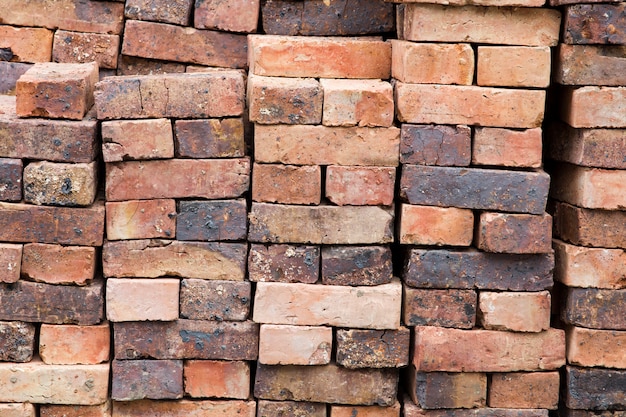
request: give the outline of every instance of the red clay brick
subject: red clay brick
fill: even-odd
[[[16,62],[25,62],[29,63],[46,62],[51,61],[52,54],[53,36],[54,32],[43,28],[33,28],[4,26],[0,25],[0,47],[4,50],[8,49],[10,55],[4,60]]]
[[[604,248],[617,248],[626,249],[626,211],[591,210],[577,207],[564,203],[557,203],[554,215],[554,233],[556,237],[576,245],[597,247]]]
[[[623,210],[626,206],[626,170],[611,170],[582,167],[569,164],[559,164],[554,166],[552,174],[551,195],[554,199],[568,203],[579,207],[608,210]]]
[[[329,327],[298,326],[265,324],[260,326],[259,345],[259,363],[267,365],[324,365],[330,362],[333,344],[333,330]]]
[[[471,159],[471,128],[461,125],[454,126],[436,125],[415,125],[403,123],[401,129],[400,156],[401,164],[431,165],[444,166],[469,166]]]
[[[42,405],[39,407],[40,417],[112,417],[112,410],[111,402],[108,401],[103,404],[91,406],[63,405]]]
[[[262,400],[258,400],[257,417],[280,417],[284,416],[303,417],[327,417],[326,408],[326,404],[297,401],[270,401],[260,399]]]
[[[240,361],[224,361],[190,360],[185,362],[183,367],[184,383],[184,390],[185,394],[193,398],[201,398],[205,397],[218,398],[247,399],[250,393],[250,366],[248,362]]]
[[[615,86],[626,85],[626,57],[623,45],[576,45],[558,44],[558,52],[554,74],[556,83],[567,85],[594,85]]]
[[[404,4],[402,3],[430,3],[455,6],[477,5],[480,6],[495,6],[500,7],[504,6],[525,7],[540,7],[545,5],[545,0],[433,0],[400,0],[396,3]]]
[[[21,271],[22,275],[36,281],[52,284],[66,284],[85,285],[95,278],[97,258],[96,248],[83,246],[66,246],[50,244],[31,243],[24,245]]]
[[[393,123],[394,113],[393,90],[391,84],[385,81],[377,80],[322,79],[320,81],[324,92],[322,125],[330,126],[390,127]]]
[[[387,246],[326,246],[322,248],[322,283],[332,285],[350,285],[354,286],[363,285],[377,285],[390,283],[393,277],[392,258],[391,248]]]
[[[260,0],[240,0],[224,2],[217,0],[204,0],[195,2],[193,27],[200,29],[210,29],[226,31],[252,33],[256,32],[259,19],[260,7]]]
[[[129,19],[147,21],[155,21],[165,23],[170,23],[182,26],[189,26],[193,4],[193,0],[178,0],[174,2],[163,0],[128,0],[125,4],[125,17]]]
[[[569,364],[587,367],[626,368],[626,360],[620,347],[626,345],[626,332],[622,331],[608,330],[597,330],[571,326],[566,329],[567,347],[567,359]]]
[[[156,279],[118,279],[108,278],[107,283],[106,297],[107,311],[107,317],[111,322],[130,321],[145,321],[149,320],[168,321],[176,320],[179,315],[179,292],[180,280],[164,278]]]
[[[564,43],[569,44],[620,44],[622,45],[626,43],[626,27],[623,18],[626,12],[626,5],[622,3],[614,4],[580,4],[568,5],[565,7],[564,16],[563,31],[562,35]]]
[[[535,292],[490,292],[480,291],[478,305],[478,320],[483,329],[494,330],[501,330],[523,332],[540,332],[550,328],[551,298],[549,291]],[[532,408],[550,408],[548,407],[528,407]],[[515,406],[515,408],[528,408]]]
[[[546,88],[550,84],[551,64],[551,52],[549,46],[537,47],[513,46],[478,46],[477,51],[477,84],[483,86],[529,87]]]
[[[52,59],[54,62],[67,63],[85,63],[95,61],[100,68],[117,69],[118,54],[120,39],[119,35],[98,34],[90,33],[72,32],[57,30],[54,36],[54,46],[52,50]]]
[[[407,366],[409,362],[410,329],[404,327],[400,327],[396,330],[337,329],[336,334],[337,345],[336,358],[337,364],[351,369],[360,368],[399,368]]]
[[[315,283],[318,279],[320,271],[320,249],[316,246],[290,245],[274,244],[270,245],[256,244],[251,244],[248,259],[248,270],[249,280],[255,282],[286,282]]]
[[[56,365],[89,364],[108,362],[110,347],[110,327],[108,321],[98,325],[86,326],[41,324],[39,336],[39,354],[44,363]]]
[[[91,206],[96,197],[98,185],[98,168],[96,162],[71,164],[43,161],[29,163],[24,169],[23,175],[24,191],[24,202],[40,205],[73,206]]]
[[[22,187],[23,163],[21,159],[0,158],[0,201],[18,202],[22,200]]]
[[[552,227],[552,217],[545,213],[541,215],[497,213],[481,213],[479,223],[477,237],[477,245],[479,249],[489,252],[501,253],[530,254],[551,253]]]
[[[227,118],[223,119],[183,120],[176,120],[174,126],[175,132],[176,156],[183,158],[218,158],[241,157],[246,155],[246,146],[244,138],[244,123],[242,118]]]
[[[403,296],[403,323],[409,326],[433,326],[472,329],[476,323],[477,295],[475,291],[471,290],[441,289],[417,289],[405,286]]]
[[[183,241],[226,241],[245,240],[247,233],[247,208],[245,199],[233,199],[229,200],[216,200],[212,201],[190,200],[178,202],[178,214],[176,218],[176,239]]]
[[[486,373],[465,372],[457,373],[431,372],[425,373],[417,371],[412,364],[409,368],[409,394],[414,402],[424,409],[438,409],[447,408],[452,409],[485,407],[487,395],[487,377]]]
[[[105,162],[117,162],[129,160],[138,160],[172,158],[174,154],[174,143],[171,122],[167,119],[150,119],[146,120],[119,120],[102,122],[101,126],[103,158]]]
[[[159,200],[135,200],[119,202],[108,202],[105,204],[106,210],[106,232],[108,240],[133,239],[164,238],[173,238],[176,234],[176,204],[174,199],[161,199]]]
[[[557,409],[559,401],[559,384],[560,378],[558,372],[534,372],[532,373],[510,373],[494,374],[491,379],[488,402],[490,407],[514,408],[527,409],[548,409],[553,410]]]
[[[183,397],[183,361],[167,360],[144,360],[122,361],[114,360],[111,365],[112,373],[112,383],[111,398],[116,401],[133,401],[143,399],[178,399]]]
[[[246,281],[242,282],[233,281],[192,279],[183,279],[180,288],[180,317],[195,320],[242,321],[249,317],[252,294],[251,283]]]
[[[611,289],[579,288],[567,287],[561,299],[561,318],[565,323],[576,326],[595,329],[616,330],[626,330],[626,289],[609,290]]]
[[[471,210],[449,207],[438,207],[403,204],[401,205],[399,243],[404,244],[447,246],[467,246],[471,245],[473,238],[474,216]]]
[[[477,127],[475,131],[474,138],[472,145],[472,164],[481,165],[489,165],[515,167],[527,167],[540,168],[542,165],[542,128],[537,128],[522,130],[517,130],[497,128],[483,128]]]
[[[328,166],[326,171],[325,192],[326,197],[332,202],[340,206],[347,205],[363,206],[367,205],[388,206],[393,202],[396,173],[395,167],[358,167],[336,166]]]
[[[14,283],[20,279],[21,271],[21,266],[23,250],[23,245],[14,244],[0,243],[0,283]]]
[[[36,329],[34,324],[26,323],[18,321],[0,321],[0,334],[2,334],[2,339],[0,339],[0,361],[15,362],[30,362],[35,352],[35,335]],[[332,343],[332,334],[331,341]]]
[[[400,403],[396,402],[394,405],[385,407],[386,406],[346,406],[330,405],[330,417],[400,417],[401,408]]]
[[[582,87],[564,87],[562,91],[560,108],[561,118],[563,120],[573,127],[578,128],[592,128],[597,127],[620,128],[626,127],[626,121],[623,116],[626,105],[626,87],[606,87],[584,86]]]
[[[217,417],[234,415],[244,417],[255,417],[255,413],[256,405],[255,401],[213,400],[193,401],[183,400],[179,400],[175,402],[167,401],[154,401],[140,400],[142,401],[122,402],[115,402],[113,406],[115,417],[146,417],[160,415],[166,415],[170,417]]]
[[[254,163],[252,170],[252,201],[285,204],[301,204],[316,205],[320,203],[322,189],[321,168],[317,165],[307,165],[303,166],[276,164],[260,164]]]

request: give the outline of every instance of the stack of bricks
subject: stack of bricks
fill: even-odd
[[[0,96],[0,242],[0,264],[0,381],[0,415],[9,417],[62,416],[69,405],[104,409],[108,408],[110,336],[108,323],[104,319],[104,284],[97,266],[104,229],[104,203],[98,199],[97,126],[93,110],[93,88],[98,79],[97,64],[68,64],[40,63],[32,66],[17,82],[16,96]],[[41,404],[38,414],[34,404]]]
[[[550,177],[542,169],[542,129],[546,92],[550,79],[550,48],[558,42],[560,14],[536,1],[480,2],[480,7],[461,0],[450,5],[407,2],[398,6],[398,40],[392,40],[392,75],[395,80],[396,117],[402,122],[400,152],[401,173],[398,236],[405,253],[402,277],[404,282],[403,321],[414,330],[404,403],[404,416],[546,416],[559,405],[559,369],[565,362],[564,331],[550,327],[552,274],[554,259],[551,243],[551,216],[545,213]]]
[[[551,169],[553,180],[551,195],[553,199],[556,261],[555,279],[559,284],[561,317],[567,332],[567,366],[564,373],[565,385],[563,396],[565,415],[572,417],[586,416],[595,413],[610,416],[624,415],[626,408],[626,355],[623,350],[626,339],[626,121],[626,37],[625,3],[608,3],[579,4],[575,1],[561,1],[552,4],[561,8],[564,18],[562,42],[559,46],[554,78],[560,85],[560,121],[551,126],[548,134],[549,156],[553,161]]]

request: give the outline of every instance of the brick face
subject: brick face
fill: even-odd
[[[33,243],[24,245],[22,260],[22,275],[36,281],[52,284],[70,284],[85,285],[95,278],[96,273],[97,255],[96,248],[81,246],[66,246],[46,244]]]
[[[194,279],[183,279],[180,288],[180,317],[197,320],[212,320],[243,321],[249,316],[252,292],[250,282],[223,281],[219,280],[213,281]]]
[[[326,197],[332,202],[340,206],[347,205],[361,206],[366,205],[389,206],[393,203],[396,174],[396,167],[360,167],[328,166],[326,170],[325,193]]]
[[[441,289],[418,289],[405,287],[403,297],[403,322],[408,326],[430,326],[449,327],[465,329],[472,329],[476,323],[477,299],[476,291],[471,290]]]
[[[319,204],[321,200],[322,186],[321,167],[317,165],[306,165],[302,166],[277,164],[260,164],[254,163],[252,171],[252,197],[253,201],[261,202],[287,204],[306,204],[310,205]]]
[[[622,350],[616,347],[623,346],[626,341],[626,332],[622,331],[589,329],[580,327],[571,326],[566,329],[567,347],[567,358],[569,364],[586,367],[626,368],[626,359],[622,354]]]
[[[194,10],[194,27],[201,29],[211,29],[236,32],[243,32],[252,33],[256,32],[257,26],[259,20],[260,4],[260,0],[241,0],[225,2],[213,0],[196,2]]]
[[[517,130],[498,128],[476,128],[474,138],[472,145],[472,163],[479,165],[490,165],[516,167],[527,167],[540,168],[542,165],[542,132],[541,128],[536,128],[519,131]]]
[[[154,200],[136,200],[117,202],[108,202],[105,204],[106,210],[106,232],[108,240],[160,238],[173,238],[176,234],[176,205],[174,199],[156,199]]]
[[[98,325],[92,326],[60,325],[54,325],[42,324],[40,329],[39,338],[39,353],[44,363],[61,365],[66,364],[97,364],[109,361],[110,343],[110,326],[107,321]]]
[[[226,118],[222,119],[175,120],[176,157],[185,158],[216,158],[241,157],[246,154],[246,147],[244,139],[244,123],[242,118]]]
[[[183,397],[183,361],[163,360],[146,360],[120,361],[114,360],[111,365],[112,373],[112,387],[111,398],[116,401],[131,401],[143,399],[177,399]]]
[[[551,52],[549,46],[539,47],[520,47],[508,46],[504,47],[494,46],[478,46],[477,51],[477,84],[484,86],[533,87],[540,88],[547,88],[550,82],[551,66]]]
[[[438,207],[403,204],[401,205],[399,242],[403,244],[449,246],[468,246],[472,243],[474,222],[474,216],[471,210],[448,207]]]
[[[622,44],[626,43],[626,28],[622,18],[626,9],[626,6],[622,3],[615,4],[581,4],[567,5],[565,8],[563,30],[562,36],[565,44]]]
[[[469,166],[471,157],[471,128],[461,125],[454,126],[436,125],[416,125],[403,123],[401,130],[400,155],[400,163],[405,164],[449,166]]]
[[[21,159],[0,158],[0,201],[17,202],[21,201],[22,197],[22,187],[23,163]]]
[[[29,63],[44,62],[50,62],[52,55],[52,42],[53,32],[43,28],[23,28],[7,26],[0,26],[0,48],[7,48],[11,51],[12,57],[7,60],[12,61]]]
[[[337,347],[337,364],[350,369],[365,368],[400,368],[408,365],[409,357],[410,332],[408,328],[401,327],[396,330],[338,329],[336,333]]]
[[[485,407],[487,394],[487,377],[485,373],[467,372],[455,373],[435,372],[423,373],[417,372],[414,366],[409,367],[409,384],[410,394],[414,402],[424,409],[458,408],[470,408]]]
[[[288,282],[315,283],[318,279],[320,271],[320,247],[314,246],[275,244],[270,245],[256,244],[251,244],[248,259],[248,271],[250,281],[257,282]]]
[[[554,218],[554,228],[555,236],[563,240],[576,245],[609,248],[619,248],[626,249],[626,211],[595,210],[587,209],[574,206],[564,203],[557,203]]]
[[[0,332],[3,336],[0,342],[0,360],[11,362],[30,362],[35,352],[35,325],[33,324],[16,321],[0,321]]]
[[[115,402],[113,406],[115,417],[145,417],[159,415],[167,415],[171,417],[217,417],[227,415],[236,415],[244,417],[254,417],[256,405],[255,401],[209,400],[192,401],[186,400],[180,400],[175,402],[167,401],[158,401],[138,400],[140,401],[120,402]]]
[[[182,201],[178,202],[178,214],[176,218],[176,239],[184,241],[227,241],[244,240],[247,235],[247,212],[246,201],[242,199],[235,199],[231,200],[223,200],[207,201],[197,200]]]
[[[503,253],[530,254],[551,253],[552,229],[552,218],[549,214],[538,215],[494,213],[481,213],[479,221],[477,243],[478,248],[488,252]]]
[[[570,288],[566,288],[566,293],[562,302],[561,311],[561,317],[564,322],[576,326],[596,329],[619,330],[626,330],[626,314],[623,313],[626,308],[626,289],[613,290],[589,288]]]
[[[609,410],[615,408],[615,404],[622,404],[623,397],[626,384],[626,370],[620,370],[597,368],[579,368],[568,365],[565,372],[565,384],[566,390],[565,399],[565,403],[568,408],[592,410]],[[618,405],[618,409],[624,406]]]
[[[179,0],[175,2],[171,2],[160,0],[155,1],[145,0],[130,0],[125,3],[125,16],[127,19],[148,21],[154,21],[166,23],[170,23],[185,26],[189,25],[190,18],[193,4],[193,0]]]
[[[99,68],[113,69],[117,69],[118,54],[120,39],[119,35],[97,34],[64,31],[58,30],[54,36],[54,46],[52,52],[52,59],[54,62],[67,63],[84,63],[93,61],[97,61]]]
[[[333,345],[333,331],[331,327],[315,326],[300,326],[264,324],[260,326],[259,345],[259,363],[267,365],[324,365],[330,362]]]
[[[191,360],[185,361],[183,369],[184,377],[184,393],[195,398],[204,398],[208,397],[217,398],[248,399],[250,391],[250,367],[249,363],[242,361],[208,361]]]
[[[322,283],[333,285],[377,285],[389,283],[393,279],[392,256],[391,248],[384,246],[328,246],[322,248],[322,254],[321,273]]]
[[[478,313],[479,321],[483,328],[493,330],[517,331],[522,332],[540,332],[550,328],[551,298],[549,291],[535,292],[483,292],[479,292],[478,306]]]
[[[555,79],[558,83],[566,85],[594,85],[617,86],[626,84],[626,60],[621,52],[624,46],[618,45],[576,45],[558,44],[558,59],[556,60]]]
[[[509,373],[495,374],[492,376],[489,391],[489,406],[494,407],[532,409],[557,409],[559,400],[559,382],[560,378],[558,372],[536,372],[534,373]]]
[[[101,126],[102,138],[102,154],[105,162],[119,162],[127,160],[157,159],[172,158],[174,154],[174,145],[171,122],[167,119],[159,119],[137,120],[119,120],[103,122]],[[142,140],[135,140],[138,136]]]
[[[558,164],[553,168],[551,194],[553,198],[579,207],[608,210],[619,210],[626,207],[626,170],[610,170],[584,167],[568,164]]]
[[[20,279],[21,271],[21,266],[23,250],[23,246],[21,245],[0,243],[0,283],[14,283]]]
[[[58,163],[43,161],[29,163],[24,169],[23,177],[25,202],[39,205],[74,206],[82,207],[91,205],[96,197],[98,185],[97,162],[87,164],[83,163],[76,164]]]
[[[563,87],[561,99],[563,104],[560,107],[561,119],[573,127],[578,128],[593,128],[597,127],[616,128],[622,128],[626,127],[626,122],[623,118],[623,109],[626,108],[626,87],[608,87],[585,86],[581,87]]]
[[[169,321],[176,320],[179,315],[179,292],[180,280],[164,278],[158,279],[118,279],[108,278],[107,283],[106,299],[107,309],[107,318],[112,322],[131,321],[144,321],[148,320]],[[145,298],[146,293],[151,295]]]

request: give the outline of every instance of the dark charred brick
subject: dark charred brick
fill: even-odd
[[[148,75],[174,73],[183,73],[187,70],[185,64],[173,62],[156,60],[125,55],[119,55],[118,60],[117,75],[123,76],[138,75]]]
[[[578,288],[568,287],[566,290],[566,300],[561,311],[561,315],[564,322],[575,326],[598,329],[622,330],[626,330],[626,289],[617,290],[613,290],[589,288]]]
[[[314,283],[318,280],[320,269],[320,248],[317,246],[310,246],[275,244],[266,245],[260,244],[251,244],[248,260],[248,267],[249,279],[254,282],[287,282]]]
[[[400,155],[400,163],[405,164],[447,166],[468,166],[471,161],[471,130],[468,126],[460,125],[456,126],[434,125],[421,125],[403,124],[401,130]]]
[[[176,156],[183,158],[211,158],[240,157],[245,155],[244,128],[243,118],[228,118],[226,119],[177,120],[174,125],[175,133]]]
[[[607,369],[599,368],[580,368],[567,366],[565,373],[565,403],[567,407],[576,409],[595,410],[626,410],[626,403],[624,400],[624,393],[626,390],[626,370]]]
[[[166,23],[170,23],[185,26],[189,26],[193,0],[179,0],[175,1],[163,0],[126,0],[124,14],[127,19],[141,20],[146,21],[154,21]]]
[[[28,362],[32,359],[35,348],[35,327],[33,324],[14,321],[4,322],[0,322],[0,335],[3,335],[0,339],[0,361],[17,362]]]
[[[275,401],[259,400],[256,417],[326,417],[326,404],[304,402],[288,401]]]
[[[409,359],[410,330],[401,326],[398,330],[380,330],[338,329],[336,334],[337,352],[337,364],[351,369],[358,368],[398,368],[408,366]]]
[[[524,254],[552,253],[552,217],[547,214],[540,215],[499,213],[481,213],[477,233],[476,244],[478,248],[487,252]]]
[[[441,290],[433,289],[417,289],[405,286],[403,308],[403,320],[406,326],[429,326],[450,327],[466,329],[471,329],[476,321],[477,295],[474,290],[467,290],[445,289]]]
[[[115,401],[130,401],[144,399],[177,399],[183,397],[183,362],[179,360],[141,360],[123,361],[113,360],[112,367],[111,397]]]
[[[25,73],[33,64],[20,63],[16,62],[8,62],[0,59],[0,94],[7,94],[14,93],[17,81],[21,75]]]
[[[178,203],[178,212],[176,220],[176,239],[184,241],[190,240],[197,241],[218,241],[241,240],[246,239],[247,212],[246,201],[242,199],[235,200],[201,201],[182,201]]]
[[[556,59],[555,82],[566,85],[585,85],[618,86],[626,85],[626,46],[622,45],[576,45],[558,44],[558,59]]]
[[[487,389],[487,375],[483,373],[478,373],[462,372],[458,373],[432,372],[425,373],[416,371],[413,365],[409,369],[409,384],[410,394],[413,401],[424,409],[463,408],[468,408],[485,407],[486,403]]]
[[[322,248],[322,283],[330,285],[349,285],[353,286],[364,285],[377,285],[389,283],[393,277],[391,248],[386,246],[331,246]]]
[[[0,201],[20,201],[22,198],[22,182],[23,164],[21,159],[16,159],[0,158]]]
[[[242,282],[213,280],[183,279],[181,284],[180,295],[180,317],[194,320],[243,321],[248,317],[251,303],[251,283],[246,281]]]
[[[563,21],[563,41],[567,44],[615,44],[622,45],[626,44],[626,3],[617,3],[613,4],[578,4],[566,6]]]
[[[619,248],[626,249],[626,211],[612,210],[601,210],[580,208],[566,203],[557,203],[553,217],[554,219],[554,233],[556,237],[575,245],[608,248]]]

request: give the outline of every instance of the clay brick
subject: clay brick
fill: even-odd
[[[13,94],[15,93],[16,84],[19,77],[32,67],[32,64],[13,62],[0,61],[0,95]],[[2,116],[0,116],[0,127],[2,124]],[[12,98],[6,97],[1,97],[5,100]],[[2,106],[1,99],[0,101],[0,109]],[[12,113],[16,112],[13,109]]]
[[[556,237],[573,244],[581,246],[590,246],[606,248],[617,248],[626,249],[626,211],[591,210],[577,207],[563,203],[557,203],[554,218],[554,232]]]
[[[327,4],[320,0],[313,0],[304,2],[289,0],[263,2],[261,15],[264,33],[275,35],[332,36],[361,35],[389,32],[394,29],[394,10],[391,4],[378,0],[370,0],[355,4],[346,0],[336,1]]]
[[[316,165],[303,166],[274,164],[260,164],[254,163],[252,170],[252,200],[259,202],[279,203],[284,204],[303,204],[316,205],[320,203],[321,199],[321,192],[322,183],[320,166]]]
[[[179,313],[179,292],[180,280],[163,278],[159,279],[118,279],[108,278],[107,283],[106,297],[107,311],[107,318],[112,322],[131,321],[142,321],[151,320],[166,321],[177,320]]]
[[[242,0],[223,2],[216,0],[202,0],[195,3],[193,27],[200,29],[211,29],[227,31],[252,33],[256,32],[259,19],[260,4],[260,0]]]
[[[480,291],[478,305],[478,320],[483,329],[494,330],[502,330],[522,332],[540,332],[550,328],[551,298],[549,291],[535,292],[486,292]],[[517,406],[513,408],[551,408],[549,407],[528,407]]]
[[[35,281],[53,284],[68,284],[85,285],[95,278],[97,258],[96,248],[81,246],[67,246],[33,243],[24,245],[21,270],[22,276],[27,277]]]
[[[184,118],[196,118],[240,116],[244,108],[244,82],[242,74],[236,71],[225,71],[222,72],[144,75],[120,77],[109,77],[98,83],[95,93],[95,105],[99,119],[159,118],[163,117]],[[168,45],[173,51],[175,46]]]
[[[590,416],[605,417],[622,417],[626,416],[626,411],[615,410],[603,411],[596,410],[592,411],[586,410],[578,410],[564,409],[564,417],[586,417]]]
[[[555,46],[558,42],[561,17],[559,11],[542,8],[535,8],[485,7],[470,5],[459,7],[447,7],[447,5],[429,4],[407,4],[404,13],[403,24],[399,25],[399,37],[406,40],[415,41],[450,42],[454,43],[461,42],[507,45],[548,46]]]
[[[114,330],[115,337],[114,346],[114,354],[116,359],[138,359],[143,358],[166,359],[181,359],[256,360],[258,355],[259,335],[259,325],[250,321],[240,322],[223,322],[200,320],[190,320],[180,319],[172,322],[136,322],[114,323]]]
[[[400,403],[396,402],[394,405],[385,407],[386,406],[344,406],[330,405],[330,417],[349,417],[353,416],[362,417],[400,417],[401,408]]]
[[[328,126],[392,127],[394,114],[393,89],[389,82],[377,80],[320,79],[324,94],[322,124]]]
[[[315,207],[259,203],[253,203],[249,219],[250,223],[248,239],[252,242],[332,244],[381,244],[393,242],[393,213],[381,207],[369,206],[313,206]]]
[[[255,282],[296,282],[313,284],[318,280],[320,268],[320,247],[312,246],[271,244],[273,245],[251,244],[248,259],[248,270],[249,280]]]
[[[47,29],[5,26],[0,25],[0,48],[9,55],[2,61],[25,62],[31,63],[44,62],[49,62],[52,56],[53,32]]]
[[[210,281],[194,279],[182,279],[180,291],[180,317],[197,320],[242,321],[249,316],[252,293],[250,282],[220,281]]]
[[[120,120],[103,122],[101,126],[102,136],[102,154],[105,162],[117,162],[129,160],[172,158],[174,154],[174,143],[171,122],[167,119],[151,119],[147,120]]]
[[[405,287],[403,297],[403,323],[409,326],[433,326],[469,329],[473,328],[476,322],[477,298],[476,292],[472,290],[442,289],[418,289]]]
[[[250,389],[250,366],[248,362],[240,361],[207,361],[192,360],[185,361],[183,369],[185,394],[191,397],[202,398],[202,397],[221,398],[246,399],[249,397]]]
[[[144,161],[133,161],[107,164],[106,177],[106,195],[107,201],[123,201],[137,199],[181,198],[203,198],[214,199],[238,197],[248,190],[250,173],[250,160],[246,158],[228,159],[187,160],[179,159]]]
[[[620,347],[626,345],[626,332],[622,331],[585,329],[585,328],[571,326],[566,329],[567,351],[567,359],[569,364],[587,367],[622,368],[626,368],[626,360]]]
[[[190,22],[191,12],[193,4],[193,0],[178,0],[173,2],[161,0],[128,0],[125,4],[124,15],[128,19],[147,21],[155,21],[165,23],[170,23],[183,26],[188,26]]]
[[[624,409],[624,392],[626,389],[626,370],[619,370],[596,368],[579,368],[571,366],[567,366],[565,370],[565,405],[569,408],[591,410]]]
[[[65,325],[55,325],[41,324],[39,336],[39,354],[43,362],[47,364],[58,365],[87,364],[97,364],[109,361],[110,341],[110,329],[108,321],[97,325],[87,326]]]
[[[245,34],[236,34],[205,30],[199,30],[187,27],[182,27],[174,25],[133,20],[127,20],[125,26],[121,52],[126,55],[169,61],[232,68],[242,68],[246,67],[247,47],[247,42]]]
[[[565,7],[562,38],[566,44],[626,44],[626,24],[623,19],[626,14],[626,6],[623,2],[614,4],[581,4],[569,5]]]
[[[333,332],[331,327],[298,326],[265,324],[260,326],[259,347],[259,363],[267,365],[324,365],[330,363],[333,343]]]
[[[162,199],[158,200],[135,200],[120,202],[108,202],[105,204],[106,208],[106,231],[108,240],[133,239],[162,238],[173,238],[176,233],[176,202],[172,199]]]
[[[327,417],[326,409],[326,405],[321,403],[315,403],[296,401],[276,401],[258,400],[257,417]]]
[[[305,37],[268,35],[248,35],[248,64],[250,68],[250,74],[269,76],[294,77],[332,78],[367,79],[389,79],[391,68],[391,43],[374,38]],[[367,65],[362,64],[367,61]]]
[[[15,362],[31,362],[35,349],[35,327],[33,324],[16,321],[0,321],[0,333],[2,337],[0,340],[0,361]],[[331,341],[332,343],[332,334]]]
[[[322,120],[322,109],[325,96],[319,81],[311,78],[296,78],[268,77],[252,75],[248,78],[247,95],[250,121],[262,124],[320,124]]]
[[[223,119],[187,120],[178,120],[174,123],[176,147],[176,156],[183,158],[216,158],[241,157],[246,154],[246,145],[244,139],[244,124],[242,118],[227,118]]]
[[[554,74],[556,82],[566,85],[593,85],[618,86],[626,84],[626,47],[622,45],[576,45],[558,44],[558,57]]]
[[[564,322],[571,325],[595,329],[616,330],[626,330],[626,289],[613,290],[589,288],[577,288],[567,287],[561,304],[561,317]]]
[[[432,165],[445,166],[469,166],[471,157],[471,130],[468,126],[459,125],[455,126],[402,124],[400,148],[400,164]]]
[[[28,402],[38,404],[56,404],[95,405],[104,403],[107,399],[109,375],[109,364],[85,365],[52,365],[44,364],[37,359],[24,364],[8,363],[0,363],[0,402]]]
[[[35,405],[28,403],[5,403],[0,405],[0,414],[4,417],[36,417],[36,412]],[[50,417],[49,415],[45,414],[40,414],[46,417]],[[91,417],[90,415],[85,417]]]
[[[254,396],[261,399],[306,401],[356,405],[392,405],[396,402],[398,374],[396,369],[371,369],[363,370],[359,369],[351,370],[332,364],[320,366],[275,366],[258,364],[255,381]]]
[[[623,210],[626,206],[626,170],[609,170],[584,167],[568,164],[559,164],[554,166],[552,173],[552,181],[550,194],[553,198],[579,207],[610,210]]]
[[[522,130],[517,130],[498,128],[484,128],[476,127],[474,138],[472,145],[472,164],[481,165],[489,165],[515,167],[527,167],[540,168],[542,164],[542,128],[537,128]]]
[[[141,401],[123,402],[114,402],[114,417],[143,417],[159,415],[166,415],[172,417],[219,417],[229,415],[235,415],[245,417],[254,417],[256,405],[255,401],[213,400],[196,401],[180,400],[175,402],[169,401],[157,401],[139,400]]]
[[[23,246],[21,245],[0,243],[0,283],[14,283],[20,279],[21,271],[21,266],[23,250]]]
[[[136,57],[125,55],[120,55],[118,59],[117,76],[124,76],[151,75],[161,74],[184,73],[186,69],[185,64],[167,61],[163,61]]]
[[[191,278],[244,281],[247,245],[240,243],[193,242],[184,242],[164,240],[135,240],[132,241],[106,242],[103,249],[103,268],[105,277],[136,277],[153,278],[165,276],[175,276]]]
[[[328,166],[326,171],[325,192],[326,197],[333,203],[340,206],[349,205],[363,206],[367,205],[390,206],[393,202],[396,173],[395,167],[361,167],[339,166]]]
[[[557,409],[559,400],[559,372],[535,372],[533,373],[511,373],[495,374],[491,377],[488,402],[490,407],[514,408],[529,409],[548,409],[553,410]]]
[[[551,246],[552,232],[552,217],[545,213],[541,215],[497,213],[481,213],[479,221],[477,239],[477,248],[489,252],[523,254],[529,254],[548,253],[552,252]]]
[[[425,326],[415,328],[414,340],[413,363],[418,371],[425,372],[441,371],[450,372],[501,372],[524,371],[555,370],[565,364],[565,336],[563,330],[553,329],[538,333],[522,333],[487,330],[464,330]]]
[[[424,409],[459,408],[470,408],[485,407],[487,394],[487,375],[483,373],[474,373],[468,372],[456,373],[434,372],[423,373],[416,371],[414,366],[409,366],[409,392],[413,402]]]
[[[570,287],[587,287],[611,289],[621,289],[626,288],[626,251],[619,249],[589,248],[571,245],[554,238],[553,243],[556,261],[554,275],[554,279]]]
[[[392,258],[391,248],[387,246],[329,246],[322,248],[321,278],[323,284],[336,285],[350,285],[354,286],[363,285],[377,285],[390,283],[393,277]]]
[[[94,202],[97,193],[98,183],[97,162],[75,164],[41,161],[29,163],[24,169],[23,175],[24,193],[24,202],[40,205],[73,206],[89,206]]]
[[[471,409],[449,409],[427,410],[422,410],[419,406],[415,405],[411,399],[405,396],[403,403],[403,409],[404,417],[496,417],[548,417],[549,413],[547,409],[516,409],[494,408],[486,407]]]
[[[117,69],[118,54],[120,39],[119,35],[98,34],[90,33],[71,32],[59,30],[54,34],[54,46],[52,50],[52,61],[62,63],[86,63],[95,61],[100,68]]]
[[[401,294],[402,286],[397,279],[391,283],[370,287],[363,286],[355,287],[273,282],[267,283],[257,282],[253,312],[253,318],[255,322],[272,324],[309,325],[313,326],[324,325],[353,328],[380,329],[397,329],[400,324]]]
[[[54,324],[68,324],[91,325],[100,323],[104,317],[104,310],[103,281],[96,281],[84,287],[55,285],[18,280],[15,284],[0,286],[0,320],[17,320],[29,322],[38,322]]]
[[[626,127],[626,122],[623,116],[626,105],[626,87],[607,87],[586,86],[582,87],[564,87],[562,90],[560,111],[562,119],[574,128],[591,128],[598,127],[621,128]]]
[[[91,406],[63,405],[42,405],[39,407],[40,417],[112,417],[111,402],[109,400],[103,404]]]
[[[545,0],[433,0],[400,0],[396,2],[401,4],[406,3],[430,3],[455,6],[465,6],[469,5],[488,6],[495,6],[500,7],[504,6],[525,7],[540,7],[545,5]]]
[[[133,401],[143,399],[178,399],[183,397],[183,361],[167,360],[143,360],[123,361],[113,360],[111,366],[112,371],[111,398],[116,401]]]
[[[218,241],[241,240],[246,239],[247,229],[247,214],[246,201],[242,198],[232,200],[198,201],[179,201],[178,206],[178,214],[176,218],[176,239],[183,241],[191,240],[198,241]]]
[[[411,123],[462,124],[496,127],[527,128],[540,127],[544,116],[545,98],[545,90],[512,89],[471,86],[408,84],[399,82],[395,84],[396,111],[398,120]]]
[[[471,85],[474,77],[474,52],[471,45],[462,43],[450,44],[419,43],[400,40],[392,40],[392,77],[404,83],[435,84],[450,84]]]
[[[399,368],[407,366],[409,362],[410,329],[401,327],[396,330],[378,330],[338,329],[336,333],[337,346],[336,357],[337,364],[351,369],[360,368]]]
[[[21,159],[0,158],[0,201],[18,202],[22,200],[22,186],[23,164]]]
[[[401,244],[449,246],[470,246],[473,239],[474,216],[471,210],[452,207],[437,207],[402,204],[401,209],[399,231],[399,240]]]
[[[529,87],[546,88],[550,84],[551,64],[551,52],[549,46],[537,47],[513,46],[478,46],[477,51],[477,84],[483,86]]]

